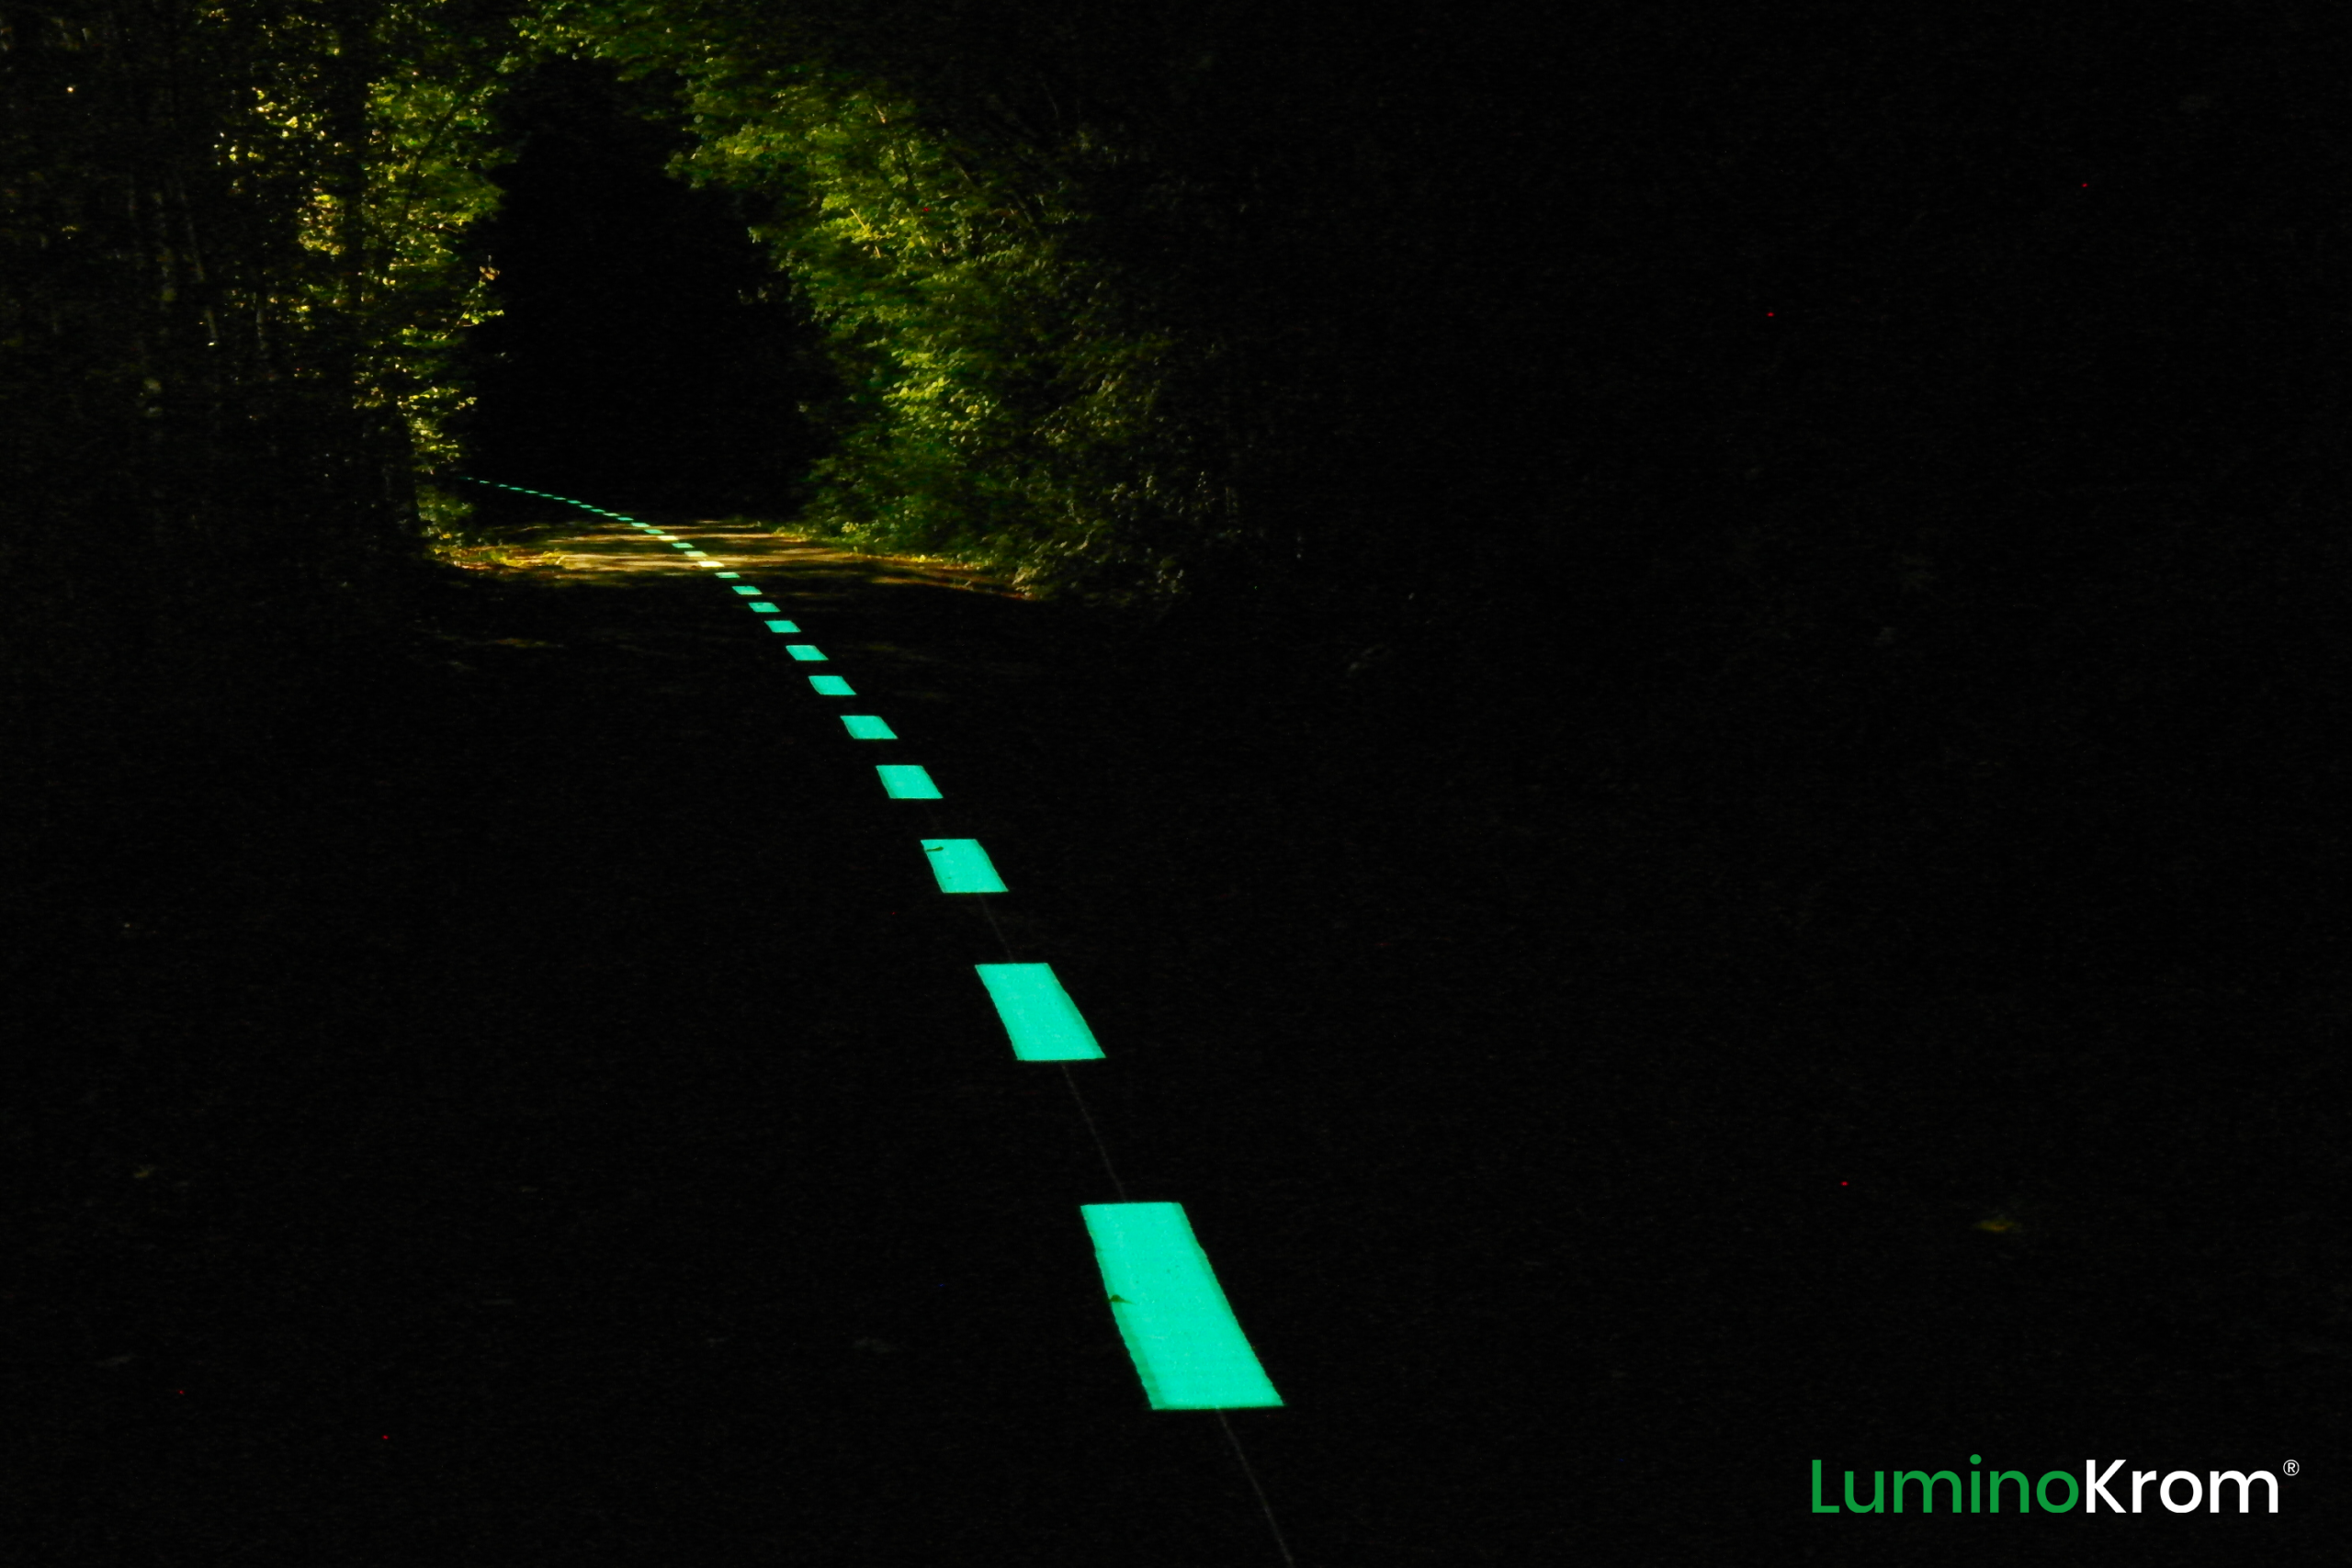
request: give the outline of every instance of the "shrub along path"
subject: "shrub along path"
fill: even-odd
[[[1301,1562],[1474,1561],[1634,1534],[1719,1551],[1801,1516],[1804,1466],[2070,1465],[2190,1411],[2199,1376],[2236,1379],[2195,1438],[2198,1468],[2288,1458],[2239,1417],[2325,1359],[2291,1342],[2311,1304],[2206,1302],[2154,1338],[2117,1331],[2114,1303],[2149,1301],[2185,1255],[2221,1278],[2244,1265],[2171,1183],[2099,1166],[2154,1130],[2223,1156],[2245,1117],[2116,1089],[2131,1040],[2024,1061],[1977,1042],[1962,1103],[1884,1043],[1918,998],[1860,991],[1780,927],[1743,916],[1729,854],[1624,800],[1582,799],[1543,758],[1430,754],[1430,729],[1250,642],[1136,638],[935,564],[882,562],[678,522],[797,622],[831,661],[801,665],[709,571],[634,532],[514,503],[528,564],[421,589],[408,628],[244,755],[94,792],[78,841],[20,889],[12,990],[44,1024],[9,1120],[11,1446],[0,1506],[38,1562],[1219,1563],[1280,1561],[1214,1416],[1148,1412],[1107,1314],[1077,1205],[1118,1195],[1057,1067],[1014,1062],[970,965],[1009,957],[1051,961],[1108,1055],[1070,1067],[1129,1197],[1183,1202],[1288,1409],[1231,1416]],[[917,840],[978,837],[1012,888],[986,905],[938,893]],[[873,762],[923,763],[944,800],[885,799]],[[842,711],[883,715],[899,740],[849,739]],[[855,700],[814,695],[812,670],[847,676]]]

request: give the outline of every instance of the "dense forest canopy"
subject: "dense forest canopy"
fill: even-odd
[[[232,705],[290,637],[339,624],[462,520],[470,397],[498,380],[493,211],[522,120],[513,95],[560,62],[616,83],[669,141],[675,177],[724,197],[775,265],[746,288],[806,332],[798,427],[754,481],[798,527],[992,562],[1038,594],[1321,637],[1329,649],[1414,643],[1420,712],[1450,748],[1496,726],[1599,790],[1678,779],[1853,862],[1852,886],[1922,875],[1905,845],[1957,822],[2014,837],[2016,804],[2060,776],[2129,794],[2164,735],[2291,705],[2342,654],[2345,398],[2343,16],[2323,6],[2211,7],[2121,36],[2102,19],[2009,3],[1945,16],[1845,4],[1758,15],[1669,6],[1557,10],[1496,0],[1419,11],[1226,0],[94,0],[74,6],[8,2],[0,11],[6,106],[0,311],[6,700],[24,714]],[[89,569],[93,535],[161,568],[129,583]]]
[[[996,565],[1035,591],[1133,606],[1262,600],[1269,619],[1311,587],[1335,600],[1385,570],[1425,581],[1533,503],[1516,446],[1557,434],[1541,337],[1555,312],[1521,272],[1549,267],[1528,243],[1557,204],[1538,164],[1512,168],[1500,197],[1493,158],[1523,156],[1546,112],[1529,28],[1462,10],[1437,23],[1370,26],[1340,7],[905,6],[340,0],[225,7],[126,0],[69,9],[10,5],[0,40],[8,85],[7,361],[11,699],[158,688],[137,673],[164,645],[209,652],[170,661],[176,702],[228,701],[239,627],[350,613],[350,598],[462,521],[463,437],[501,297],[488,225],[519,138],[508,101],[556,61],[601,62],[679,141],[676,175],[729,193],[778,267],[765,293],[805,318],[821,344],[802,406],[811,459],[776,489],[802,524],[881,547],[952,552]],[[179,562],[170,585],[92,598],[66,538],[97,516]],[[1457,513],[1385,528],[1419,496]]]
[[[1433,29],[1367,30],[1340,10],[1062,8],[1036,18],[1013,6],[332,3],[217,8],[130,2],[65,12],[12,6],[5,36],[12,116],[14,311],[12,388],[83,385],[85,395],[30,412],[73,428],[17,447],[41,504],[87,512],[105,480],[68,455],[133,429],[176,491],[252,434],[259,413],[349,423],[334,458],[379,471],[334,527],[350,548],[398,548],[447,501],[413,484],[462,467],[449,429],[468,398],[465,332],[496,310],[493,268],[468,236],[494,203],[501,96],[540,59],[577,52],[663,83],[693,142],[677,172],[751,197],[790,290],[822,324],[842,395],[811,415],[839,436],[810,522],[883,540],[964,548],[1048,586],[1082,586],[1116,599],[1182,593],[1188,568],[1218,552],[1292,564],[1349,540],[1347,497],[1295,500],[1348,466],[1327,459],[1294,474],[1303,420],[1329,443],[1377,439],[1374,388],[1452,345],[1413,343],[1403,299],[1449,272],[1422,213],[1442,201],[1484,272],[1513,263],[1478,233],[1471,181],[1437,171],[1444,143],[1524,139],[1510,49],[1484,62],[1476,136],[1449,135],[1448,82],[1409,51]],[[1546,311],[1489,288],[1477,312],[1505,333]]]
[[[7,6],[0,36],[7,94],[6,279],[0,389],[7,406],[5,660],[10,706],[28,712],[232,705],[253,660],[252,628],[274,621],[286,637],[337,610],[333,595],[420,547],[416,474],[455,458],[446,421],[464,402],[459,339],[490,309],[482,279],[458,253],[459,235],[491,203],[484,112],[500,72],[512,68],[509,8],[480,5],[391,5]],[[158,569],[103,583],[90,569],[93,535]]]

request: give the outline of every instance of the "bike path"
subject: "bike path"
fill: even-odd
[[[1129,644],[934,564],[878,562],[677,519],[673,532],[773,592],[773,617],[669,542],[532,502],[540,564],[433,600],[406,637],[250,756],[95,818],[70,897],[107,928],[11,980],[44,989],[48,1048],[0,1119],[22,1166],[0,1190],[12,1232],[4,1511],[24,1556],[57,1563],[317,1559],[351,1562],[1280,1562],[1263,1511],[1211,1415],[1148,1409],[1095,1269],[1079,1205],[1126,1197],[1182,1202],[1284,1406],[1229,1416],[1298,1562],[1721,1559],[1804,1526],[1804,1464],[2064,1464],[2165,1443],[2201,1464],[2307,1454],[2336,1363],[2285,1347],[2251,1359],[2215,1322],[2316,1323],[2285,1290],[2256,1301],[2248,1259],[2312,1250],[2214,1185],[2236,1159],[2169,1160],[2172,1149],[2243,1150],[2258,1111],[2281,1157],[2321,1159],[2323,1100],[2246,1097],[2232,1077],[2282,1049],[2266,1022],[2169,1003],[2165,1061],[2210,1063],[2209,1082],[2138,1074],[2153,1029],[1930,1032],[1839,1003],[1834,973],[1747,936],[1704,840],[1626,807],[1394,786],[1432,732],[1402,722],[1351,749],[1321,712],[1345,694],[1285,690],[1257,646]],[[1016,1061],[972,964],[1049,961],[1106,1054],[1063,1066]],[[921,840],[981,840],[1010,890],[982,901],[941,894]],[[795,620],[858,695],[823,699],[765,618]],[[924,766],[941,800],[889,799],[877,758]],[[898,740],[854,740],[840,720],[852,702],[888,719]],[[2072,1535],[2017,1539],[2014,1561],[2067,1561]]]
[[[1104,1061],[1019,1063],[973,964],[1049,961],[1083,1009],[1122,971],[1136,917],[1104,930],[1098,899],[1148,903],[1149,866],[1121,852],[1120,780],[1085,744],[1114,695],[1057,692],[1036,637],[1008,621],[1037,607],[770,540],[695,531],[722,570],[608,521],[563,540],[561,559],[421,631],[408,659],[224,788],[238,807],[146,868],[181,968],[104,1050],[90,1106],[141,1148],[144,1242],[93,1258],[77,1293],[105,1308],[74,1325],[118,1375],[42,1410],[68,1434],[28,1469],[27,1511],[62,1531],[57,1561],[135,1560],[138,1550],[313,1551],[343,1562],[641,1560],[656,1549],[713,1562],[1043,1561],[1158,1539],[1182,1560],[1281,1561],[1262,1509],[1214,1413],[1149,1410],[1108,1306],[1080,1204],[1182,1201],[1245,1324],[1270,1316],[1281,1227],[1248,1189],[1264,1116],[1221,1117],[1231,1077],[1170,1068],[1183,1048],[1115,1002],[1094,1012]],[[922,848],[927,836],[982,840],[1011,890],[985,900],[944,895]],[[715,574],[753,573],[827,656],[804,663]],[[875,770],[885,757],[926,766],[943,799],[889,799]],[[843,712],[886,716],[899,739],[854,739]],[[1289,1411],[1233,1412],[1245,1446]],[[858,695],[820,696],[809,674],[839,674]]]

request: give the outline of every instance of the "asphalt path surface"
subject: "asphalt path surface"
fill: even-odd
[[[1878,1561],[1806,1514],[1804,1467],[2058,1466],[2161,1448],[2191,1469],[2323,1462],[2351,1360],[2322,1323],[2343,1238],[2291,1202],[2249,1209],[2246,1152],[2321,1143],[2283,1042],[2301,1022],[2235,999],[1844,1000],[1742,915],[1706,845],[1621,805],[1545,798],[1543,758],[1447,773],[1439,715],[1401,724],[1341,683],[1285,684],[1250,646],[1141,643],[940,563],[890,562],[657,515],[769,595],[806,637],[778,637],[708,569],[620,525],[513,502],[524,564],[438,590],[395,648],[213,773],[123,784],[49,884],[53,940],[19,946],[13,986],[41,1046],[12,1109],[9,1521],[40,1563],[1324,1563],[1728,1560],[1798,1543],[1822,1562]],[[1182,1202],[1286,1408],[1214,1415],[1149,1411],[1106,1307],[1078,1205],[1124,1197]],[[1107,1054],[1070,1066],[1016,1063],[971,965],[1050,961]],[[1001,897],[943,896],[919,841],[977,837],[1010,886]],[[2243,1549],[2167,1517],[2133,1537],[2143,1562]],[[944,800],[887,799],[875,762],[925,765]],[[1900,1561],[1983,1561],[1983,1540],[1912,1534]],[[2041,1519],[2007,1561],[2081,1561]],[[899,739],[852,740],[840,714],[878,713]],[[2160,1035],[2170,1077],[2153,1087],[2131,1065]],[[810,672],[846,676],[856,698],[815,695]]]
[[[1374,1531],[1393,1464],[1329,1442],[1392,1442],[1340,1317],[1412,1341],[1425,1314],[1356,1256],[1390,1224],[1335,1145],[1352,1079],[1412,1072],[1406,1020],[1364,1011],[1468,931],[1357,906],[1383,876],[1367,846],[1285,828],[1317,791],[1270,771],[1301,764],[1243,659],[1201,672],[1075,645],[1065,619],[961,572],[702,527],[688,535],[775,598],[830,659],[804,665],[707,569],[622,525],[582,519],[517,530],[526,565],[448,590],[400,649],[336,700],[209,778],[158,786],[86,846],[104,947],[62,991],[80,1003],[46,1068],[42,1193],[26,1203],[43,1260],[17,1295],[35,1342],[14,1511],[57,1539],[51,1561],[236,1561],[296,1553],[341,1562],[848,1562],[1280,1561],[1264,1506],[1215,1414],[1150,1412],[1111,1320],[1078,1205],[1121,1197],[1181,1201],[1291,1408],[1227,1417],[1280,1521],[1310,1472],[1363,1498],[1318,1497],[1294,1549]],[[971,965],[1007,958],[1051,962],[1108,1054],[1071,1066],[1016,1063]],[[1012,890],[988,898],[943,896],[920,846],[932,836],[978,837]],[[945,798],[887,799],[873,767],[920,761]],[[850,739],[842,712],[881,714],[899,740]],[[816,696],[809,673],[848,677],[855,699]]]

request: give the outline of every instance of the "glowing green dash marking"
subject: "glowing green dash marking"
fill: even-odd
[[[1057,1061],[1102,1059],[1103,1054],[1087,1024],[1047,963],[979,964],[975,966],[1006,1029],[1016,1059],[1023,1061]]]
[[[672,540],[673,547],[681,550],[690,550],[694,547],[687,542]]]
[[[731,590],[739,594],[750,596],[758,596],[762,591],[755,586],[744,585],[738,585]]]
[[[898,739],[886,721],[877,716],[865,715],[843,715],[842,719],[851,738],[858,739]]]
[[[814,645],[801,644],[787,644],[787,651],[796,661],[810,662],[817,661],[830,661]]]
[[[740,573],[729,570],[721,570],[715,573],[715,577],[721,579],[734,579],[740,577]],[[748,592],[757,592],[756,588]],[[745,592],[745,590],[739,589],[738,592]]]
[[[888,796],[893,798],[938,799],[943,797],[922,766],[911,764],[880,764],[876,770]]]
[[[1283,1404],[1250,1348],[1180,1205],[1170,1201],[1080,1205],[1093,1244],[1112,1312],[1153,1409],[1222,1409],[1279,1406]]]
[[[756,612],[773,615],[778,613],[778,606],[773,603],[763,600],[752,604],[749,607]]]
[[[1000,893],[1008,891],[977,840],[923,840],[922,844],[942,891],[948,894],[969,893]]]
[[[853,696],[856,694],[844,678],[831,675],[820,675],[808,677],[812,689],[817,694],[831,696]]]
[[[772,619],[763,622],[771,630],[777,633],[797,634],[799,630],[795,623],[789,620]],[[797,648],[794,652],[797,659],[801,657]],[[766,607],[772,610],[775,607],[772,604]]]

